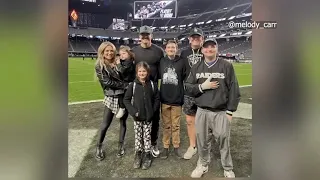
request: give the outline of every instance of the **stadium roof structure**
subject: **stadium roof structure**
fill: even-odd
[[[192,23],[202,22],[206,22],[217,19],[222,17],[231,16],[235,16],[242,13],[252,12],[251,8],[252,0],[177,0],[177,18],[165,19],[146,19],[142,21],[140,20],[133,20],[131,25],[133,26],[150,25],[148,26],[161,27],[178,25],[185,25],[187,26]],[[94,25],[87,27],[95,27],[97,28],[96,24],[102,28],[106,28],[110,26],[113,18],[119,18],[127,20],[128,16],[128,13],[133,13],[133,5],[136,0],[94,0],[96,2],[87,2],[92,0],[69,0],[69,11],[75,10],[82,13],[90,14],[90,16],[95,15],[95,21]]]

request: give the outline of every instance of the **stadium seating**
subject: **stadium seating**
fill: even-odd
[[[245,57],[252,57],[252,49],[251,40],[247,41],[245,37],[235,38],[229,35],[230,33],[239,32],[243,35],[250,30],[249,29],[241,28],[230,28],[228,25],[230,17],[252,12],[252,0],[218,0],[214,3],[211,1],[207,0],[197,4],[196,0],[191,2],[195,4],[189,4],[182,1],[179,2],[179,8],[183,9],[178,11],[178,17],[169,19],[147,19],[142,21],[132,21],[132,25],[134,27],[124,31],[117,31],[109,29],[95,28],[77,28],[69,27],[69,40],[68,51],[76,53],[96,53],[101,42],[107,40],[113,42],[117,48],[124,43],[123,38],[129,38],[129,46],[132,47],[136,45],[135,38],[137,38],[137,31],[142,24],[152,26],[154,30],[154,39],[159,39],[153,42],[163,47],[162,41],[165,39],[172,39],[174,38],[181,39],[179,46],[179,51],[188,47],[188,41],[187,37],[191,28],[198,27],[202,29],[206,37],[214,35],[216,37],[219,44],[219,54],[236,54],[243,53]],[[238,17],[231,20],[235,22],[251,21],[251,16],[246,17]],[[182,8],[185,3],[188,7],[192,7],[192,12]],[[98,36],[102,37],[105,40],[99,40]],[[110,37],[119,38],[117,41]],[[219,22],[215,20],[225,18]],[[185,25],[185,27],[178,27],[181,25]],[[225,37],[220,37],[223,33]],[[227,38],[231,39],[228,41],[225,39]],[[206,6],[202,4],[206,2]],[[204,22],[200,24],[199,22]]]

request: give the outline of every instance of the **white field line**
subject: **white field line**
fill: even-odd
[[[84,101],[75,102],[71,102],[67,104],[70,105],[84,104],[98,102],[102,102],[103,100],[104,99],[100,99],[96,100]],[[242,86],[238,86],[241,88],[246,87],[250,87],[253,85],[244,85]]]
[[[69,178],[74,177],[78,170],[79,170],[81,163],[83,160],[89,149],[94,137],[97,133],[97,129],[83,129],[77,130],[69,129],[68,132],[68,176]]]

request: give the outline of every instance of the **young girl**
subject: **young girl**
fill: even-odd
[[[148,169],[151,164],[151,137],[152,117],[154,116],[154,112],[160,108],[160,104],[158,88],[155,83],[149,80],[150,69],[149,65],[145,62],[139,62],[136,66],[137,77],[134,82],[130,84],[125,94],[124,101],[125,106],[130,114],[134,119],[135,143],[135,151],[134,168],[140,168],[142,164],[142,169]]]
[[[134,55],[129,46],[122,46],[124,45],[120,46],[119,53],[120,57],[118,61],[117,59],[117,68],[121,75],[123,81],[128,83],[133,82],[133,81],[135,78],[135,72]],[[121,118],[125,113],[125,107],[123,103],[123,101],[124,93],[123,95],[119,95],[119,110],[116,116],[116,118]]]

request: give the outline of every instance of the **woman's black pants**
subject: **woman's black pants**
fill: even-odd
[[[114,114],[109,108],[105,106],[103,117],[103,120],[100,130],[100,132],[97,146],[102,146],[106,133],[110,126],[114,116]],[[128,117],[128,115],[127,110],[126,112],[123,116],[119,121],[120,125],[119,139],[119,143],[122,144],[123,144],[126,132],[126,121]]]

